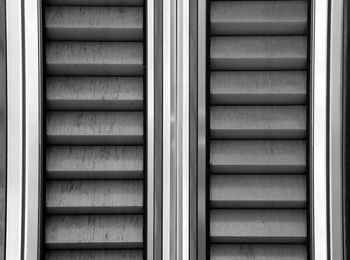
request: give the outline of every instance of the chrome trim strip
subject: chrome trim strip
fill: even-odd
[[[176,1],[172,0],[164,0],[163,3],[163,259],[167,259],[172,260],[176,259],[176,204],[177,174],[176,167],[176,69],[176,29],[174,32],[174,26],[176,26]]]
[[[198,174],[198,209],[197,213],[198,219],[198,230],[197,241],[198,249],[197,259],[206,259],[207,245],[207,214],[206,210],[207,204],[206,198],[207,194],[207,154],[206,131],[207,127],[206,116],[207,111],[206,107],[207,83],[207,9],[207,0],[198,0],[198,166],[197,170]]]
[[[328,246],[328,212],[327,201],[328,197],[327,180],[328,176],[327,169],[327,102],[328,79],[327,77],[328,71],[327,63],[328,53],[328,0],[312,0],[312,7],[311,32],[311,70],[310,74],[311,84],[311,135],[310,146],[311,150],[310,159],[310,182],[311,224],[310,228],[311,232],[311,259],[320,260],[327,260],[329,255]]]
[[[23,180],[24,160],[24,131],[23,127],[24,117],[23,111],[24,95],[23,40],[22,29],[22,12],[23,4],[21,0],[6,0],[7,54],[7,102],[8,106],[7,115],[7,189],[6,238],[6,260],[21,260],[23,252],[22,249],[23,226],[22,219],[24,178]]]
[[[343,65],[343,0],[331,1],[330,20],[330,63],[329,80],[330,84],[329,89],[329,170],[329,214],[330,222],[329,226],[330,238],[330,259],[335,260],[343,260],[343,219],[342,196],[343,192],[342,173],[342,167],[343,163],[342,156],[343,147],[342,132],[343,127],[342,124],[342,103],[343,95],[342,91]]]
[[[41,66],[42,62],[41,55],[41,5],[40,0],[26,0],[24,4],[25,29],[25,119],[25,150],[25,209],[24,216],[25,220],[24,243],[24,260],[40,259],[40,217],[41,202],[40,195],[41,175],[41,162],[40,155],[42,150],[41,141],[42,128],[41,127],[41,110],[42,100],[41,96],[42,80],[42,70]]]
[[[178,30],[177,45],[178,52],[177,67],[178,75],[177,94],[178,98],[177,105],[178,138],[177,136],[178,155],[177,159],[178,181],[178,243],[178,259],[189,260],[189,0],[178,1],[178,15],[177,32]]]
[[[154,255],[153,251],[154,247],[154,0],[148,0],[147,3],[147,71],[147,259],[154,259]]]

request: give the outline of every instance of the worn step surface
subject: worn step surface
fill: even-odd
[[[210,110],[210,135],[212,139],[303,139],[306,135],[306,106],[212,106]]]
[[[143,252],[140,250],[48,250],[45,254],[45,259],[48,260],[102,260],[100,259],[107,260],[143,260]]]
[[[136,110],[142,110],[144,98],[143,91],[143,77],[48,77],[46,80],[46,104],[49,110]]]
[[[295,208],[301,208],[306,207],[306,175],[286,175],[282,176],[276,175],[233,175],[229,176],[225,175],[218,175],[210,177],[210,200],[211,208]]]
[[[306,97],[307,93],[306,89],[307,79],[307,73],[304,71],[240,71],[222,72],[212,71],[210,74],[210,101],[212,105],[300,105],[306,103]]]
[[[79,6],[75,7],[69,6],[48,6],[45,10],[45,18],[46,36],[51,40],[66,40],[116,41],[141,41],[143,38],[143,8],[139,7],[86,7]]]
[[[211,248],[210,259],[213,260],[307,260],[308,258],[307,247],[304,245],[212,245]]]
[[[210,172],[216,174],[222,173],[229,174],[237,174],[242,173],[251,174],[255,173],[260,174],[295,174],[304,173],[306,169],[306,143],[303,141],[292,141],[278,140],[274,141],[270,140],[263,141],[259,140],[245,140],[247,141],[237,140],[235,141],[229,140],[223,141],[211,141],[210,147]]]
[[[105,145],[142,144],[143,142],[143,112],[49,112],[47,115],[47,119],[46,130],[47,140],[49,144],[80,144],[87,145],[91,144],[100,145],[107,144]]]
[[[210,217],[210,241],[214,243],[299,243],[305,243],[307,236],[307,219],[305,210],[260,210],[256,209],[252,210],[244,210],[212,210]]]
[[[45,259],[56,260],[97,260],[120,259],[127,260],[144,258],[144,205],[144,108],[145,98],[144,74],[146,61],[144,59],[144,10],[145,0],[45,0],[43,8],[45,51],[45,119],[46,123],[45,132],[45,194]]]
[[[92,181],[49,181],[46,185],[46,212],[50,214],[136,214],[143,213],[143,181],[114,181],[108,180],[98,181],[94,180]]]
[[[46,221],[46,231],[45,244],[48,249],[127,249],[131,248],[135,249],[142,248],[143,242],[143,220],[142,216],[134,215],[90,215],[86,216],[82,215],[67,215],[65,216],[47,216]]]
[[[45,0],[46,5],[65,5],[72,6],[76,5],[81,6],[141,6],[144,4],[144,0]]]
[[[212,35],[302,35],[307,33],[308,3],[307,1],[211,1],[210,22],[210,31]]]
[[[82,75],[102,76],[106,75],[111,76],[143,76],[143,42],[60,42],[54,41],[46,43],[46,72],[50,75],[60,75],[64,76],[73,75],[77,76]]]
[[[212,70],[301,70],[306,69],[307,61],[307,37],[303,36],[238,36],[234,37],[211,37],[210,44],[210,66]]]
[[[46,176],[50,179],[139,179],[143,177],[143,146],[134,147],[136,146],[86,146],[49,146],[46,151]]]

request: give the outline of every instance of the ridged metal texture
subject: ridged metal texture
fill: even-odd
[[[215,260],[282,260],[306,260],[308,256],[307,219],[307,113],[308,109],[307,102],[308,85],[307,80],[308,58],[308,1],[210,1],[210,82],[209,109],[210,125],[209,177],[210,206],[209,221],[210,259]]]
[[[45,232],[46,260],[80,260],[143,259],[144,237],[144,108],[144,9],[142,0],[46,0],[45,13],[46,108],[46,164],[45,179],[46,205]]]

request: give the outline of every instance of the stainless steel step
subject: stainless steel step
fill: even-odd
[[[213,139],[303,139],[306,135],[306,119],[307,115],[305,106],[212,106],[210,109],[210,137]]]
[[[210,177],[210,204],[211,208],[269,208],[273,209],[280,208],[305,208],[307,205],[306,175],[221,175],[214,175]]]
[[[307,63],[307,36],[236,36],[234,37],[211,37],[210,46],[210,65],[212,70],[301,70],[306,69]]]
[[[46,133],[48,144],[62,144],[66,145],[70,144],[87,145],[122,145],[129,144],[138,145],[143,143],[143,136],[144,132],[143,127],[143,112],[50,112],[47,114]]]
[[[214,243],[238,243],[242,244],[247,243],[287,243],[291,244],[298,243],[306,243],[307,235],[307,219],[305,210],[260,210],[256,209],[246,210],[231,210],[212,210],[210,216],[210,241]]]
[[[307,247],[304,245],[246,245],[212,245],[211,248],[210,260],[307,260],[308,258]]]
[[[143,108],[144,97],[143,90],[143,77],[48,77],[46,80],[46,104],[48,109],[53,110],[108,110],[142,110]]]
[[[212,71],[210,74],[210,103],[213,105],[299,105],[306,104],[307,98],[307,93],[306,89],[307,81],[307,73],[304,71]]]
[[[46,216],[46,231],[45,244],[48,249],[138,249],[143,247],[143,217],[136,215],[69,215],[59,216]]]
[[[47,148],[46,155],[46,176],[50,179],[78,179],[76,180],[87,179],[139,179],[143,177],[143,147],[127,146],[51,146]]]
[[[308,1],[212,1],[210,9],[210,33],[213,35],[302,35],[307,33],[308,29]]]
[[[46,185],[46,212],[49,214],[139,214],[143,213],[143,181],[118,181],[108,180],[70,181],[66,180],[64,181],[49,181]]]
[[[46,71],[49,75],[76,76],[86,75],[93,76],[143,76],[143,42],[58,42],[54,42],[47,42],[46,47]]]
[[[70,6],[48,6],[45,10],[45,17],[46,35],[48,39],[53,40],[96,41],[141,41],[143,38],[143,7],[106,7],[78,6],[74,7]]]
[[[306,143],[302,141],[270,140],[263,141],[259,140],[227,140],[223,141],[211,141],[210,146],[210,172],[213,174],[268,174],[296,174],[305,173],[306,169]]]

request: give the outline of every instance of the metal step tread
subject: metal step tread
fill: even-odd
[[[49,214],[128,214],[143,213],[143,181],[114,181],[110,180],[70,181],[50,181],[46,182],[46,212]]]
[[[46,133],[48,144],[92,144],[101,145],[105,144],[109,145],[138,144],[142,144],[144,132],[143,127],[143,112],[85,112],[50,112],[47,114]]]
[[[220,141],[211,141],[210,146],[210,169],[211,173],[216,174],[224,173],[227,174],[237,174],[241,173],[254,174],[296,174],[305,173],[306,169],[306,141],[292,140],[225,140]]]
[[[142,110],[143,108],[144,97],[143,92],[143,77],[48,77],[46,80],[46,104],[49,110],[93,110]]]
[[[46,67],[48,75],[77,76],[87,75],[92,76],[143,76],[143,42],[59,42],[55,41],[46,43]]]
[[[211,208],[269,208],[273,209],[280,208],[305,208],[307,200],[306,187],[306,175],[219,175],[212,175],[210,178],[210,202]]]
[[[50,179],[132,179],[139,179],[143,177],[143,146],[48,146],[46,153],[46,176]]]
[[[46,216],[46,229],[45,244],[48,249],[126,249],[131,248],[135,249],[142,248],[143,242],[143,217],[138,215],[90,215],[86,216],[82,215],[78,215],[60,216]]]
[[[45,254],[45,259],[48,260],[106,260],[113,260],[117,259],[122,260],[143,260],[143,254],[142,250],[47,250]]]
[[[210,31],[212,35],[301,35],[307,33],[308,7],[308,1],[217,1],[211,2],[210,21]]]
[[[306,104],[306,93],[307,75],[306,71],[229,71],[212,71],[210,74],[210,99],[211,105],[299,105]]]
[[[141,41],[143,38],[143,7],[85,7],[79,6],[75,7],[71,6],[48,6],[45,10],[45,26],[47,38],[51,40],[76,40],[107,41]]]
[[[211,37],[210,44],[210,68],[213,70],[274,70],[301,70],[306,69],[307,61],[307,36],[237,36],[235,37]]]
[[[305,106],[211,106],[210,111],[210,137],[213,139],[303,139],[306,135],[306,119],[307,115]]]
[[[305,243],[307,236],[307,217],[305,210],[260,210],[256,209],[246,210],[242,209],[238,210],[211,210],[210,217],[210,241],[214,243],[291,243]]]
[[[210,259],[213,260],[283,260],[307,260],[308,258],[307,247],[304,245],[250,245],[244,244],[242,245],[212,245],[211,248]]]

